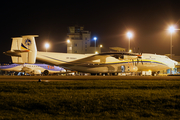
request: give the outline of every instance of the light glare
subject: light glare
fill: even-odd
[[[96,54],[98,54],[97,50],[95,53]]]
[[[46,48],[49,48],[49,44],[47,42],[45,45]]]
[[[130,32],[128,32],[127,35],[128,38],[132,38],[133,34]]]
[[[68,38],[67,43],[70,43],[70,40]]]
[[[168,30],[169,30],[170,33],[174,33],[175,29],[175,27],[174,26],[170,26]]]
[[[95,42],[97,39],[97,37],[94,37]]]

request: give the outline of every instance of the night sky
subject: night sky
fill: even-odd
[[[170,54],[170,33],[166,30],[171,24],[175,24],[177,28],[180,28],[180,1],[170,0],[132,0],[134,1],[128,0],[109,0],[104,1],[96,0],[74,1],[66,0],[66,2],[59,2],[45,1],[41,2],[33,1],[27,1],[21,2],[17,0],[1,3],[0,11],[0,33],[1,37],[0,42],[0,62],[7,62],[11,61],[10,57],[3,54],[4,51],[10,50],[12,41],[11,37],[18,37],[24,35],[40,35],[36,38],[37,48],[40,51],[45,51],[44,46],[45,42],[49,42],[52,46],[47,51],[58,52],[66,52],[66,42],[68,29],[68,26],[78,25],[83,26],[85,30],[91,31],[92,37],[96,36],[98,39],[96,44],[103,44],[103,51],[107,51],[109,47],[121,47],[128,48],[128,39],[126,36],[126,32],[129,30],[133,31],[134,35],[131,41],[131,48],[137,52],[138,47],[142,52],[149,53],[166,54]],[[173,33],[173,54],[180,55],[180,31],[176,31],[176,33]]]

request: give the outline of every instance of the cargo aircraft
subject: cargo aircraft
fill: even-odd
[[[174,68],[177,63],[177,62],[171,59],[164,55],[151,54],[143,53],[139,54],[139,53],[117,52],[102,53],[96,54],[75,54],[65,53],[47,52],[43,52],[37,51],[35,40],[35,37],[39,37],[36,35],[28,35],[18,38],[13,38],[11,50],[3,53],[10,56],[11,56],[14,63],[35,63],[36,61],[48,64],[53,65],[59,66],[64,68],[81,72],[90,73],[120,73],[133,72],[152,71],[152,75],[158,74],[157,73],[161,70],[166,70],[172,68]]]

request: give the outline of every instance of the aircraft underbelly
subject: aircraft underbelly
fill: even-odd
[[[118,73],[125,72],[129,72],[133,71],[133,72],[138,70],[136,66],[131,66],[127,67],[129,66],[125,64],[115,64],[111,65],[93,65],[87,66],[89,65],[85,66],[69,66],[69,68],[80,72],[95,73]]]

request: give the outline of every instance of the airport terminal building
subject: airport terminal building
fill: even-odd
[[[94,54],[97,50],[98,53],[102,52],[100,50],[100,48],[97,44],[96,47],[91,45],[92,42],[96,42],[93,40],[92,40],[91,36],[91,32],[89,31],[85,31],[83,26],[70,26],[69,28],[68,26],[68,30],[67,39],[68,39],[67,44],[67,53],[73,53],[77,54],[75,53],[82,54],[90,53]]]

